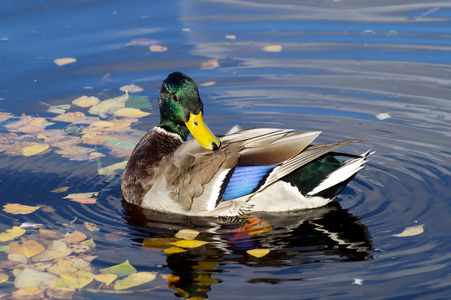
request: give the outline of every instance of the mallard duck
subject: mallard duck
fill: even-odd
[[[291,130],[266,128],[236,129],[221,137],[216,137],[202,120],[203,106],[196,83],[188,76],[179,72],[174,72],[163,81],[158,100],[160,108],[160,123],[146,134],[136,146],[123,172],[121,185],[123,197],[127,202],[144,208],[171,213],[205,216],[234,216],[257,211],[274,212],[307,209],[323,206],[332,201],[343,189],[362,167],[370,152],[359,155],[345,155],[352,157],[346,161],[340,161],[332,151],[340,147],[365,140],[361,139],[343,141],[332,143],[309,145],[321,132],[299,132]],[[187,139],[190,132],[195,139]]]

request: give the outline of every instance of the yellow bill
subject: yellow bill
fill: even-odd
[[[187,127],[194,137],[202,147],[211,150],[215,150],[219,149],[221,143],[217,137],[213,134],[204,122],[202,118],[202,112],[198,113],[200,114],[194,115],[191,112],[188,122],[185,123]]]

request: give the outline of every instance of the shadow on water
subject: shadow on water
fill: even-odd
[[[173,236],[182,229],[191,229],[199,232],[196,240],[208,242],[202,246],[184,252],[167,254],[166,266],[172,273],[169,277],[177,279],[168,281],[169,287],[177,291],[177,295],[183,297],[206,297],[213,284],[220,283],[220,279],[215,278],[215,274],[227,272],[228,267],[238,264],[253,268],[273,268],[290,267],[317,263],[359,261],[372,259],[374,248],[368,228],[360,222],[360,218],[355,216],[335,202],[326,207],[310,210],[296,212],[273,214],[261,213],[246,217],[218,219],[165,214],[139,208],[123,201],[122,205],[125,210],[124,220],[133,232],[133,241],[142,247],[163,250],[168,249],[168,243],[180,240]],[[256,277],[257,271],[251,278],[247,278],[247,283],[268,283],[275,284],[287,281],[304,281],[306,275],[300,273],[294,278],[271,276]],[[252,256],[248,250],[265,249],[269,250],[268,254],[259,258]]]

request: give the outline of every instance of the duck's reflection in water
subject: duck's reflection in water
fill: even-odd
[[[146,247],[158,249],[167,253],[167,266],[173,274],[167,274],[169,287],[177,291],[179,297],[206,297],[212,285],[222,281],[214,274],[226,272],[231,265],[240,264],[255,268],[262,267],[274,267],[295,266],[320,262],[339,262],[372,259],[373,246],[370,235],[366,227],[360,223],[359,217],[353,216],[336,202],[326,207],[296,212],[273,214],[262,213],[238,218],[216,219],[164,214],[157,212],[145,210],[122,203],[127,212],[126,221],[136,233],[135,241]],[[293,278],[292,273],[289,279],[276,276],[269,278],[248,278],[248,282],[265,282],[276,283],[288,280],[304,280],[301,272],[298,278]],[[202,245],[185,243],[178,244],[177,241],[191,239],[177,232],[187,232],[196,233],[194,240],[208,242]]]

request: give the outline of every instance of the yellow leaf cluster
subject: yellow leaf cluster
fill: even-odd
[[[17,226],[15,226],[10,229],[7,229],[6,232],[4,232],[0,233],[0,242],[4,242],[12,240],[22,235],[26,232],[26,230]]]

